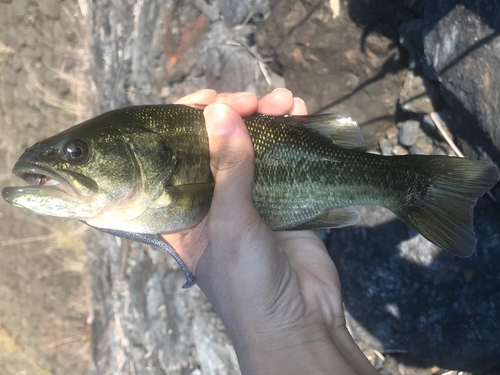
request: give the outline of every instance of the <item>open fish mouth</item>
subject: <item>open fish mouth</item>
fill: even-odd
[[[79,185],[84,178],[70,171],[55,171],[52,167],[23,161],[19,161],[14,168],[13,173],[25,181],[30,186],[7,186],[2,191],[2,196],[4,200],[13,205],[27,209],[37,214],[52,216],[81,218],[82,217],[92,217],[94,213],[85,203],[87,199],[79,190]],[[76,185],[73,182],[74,178]]]
[[[42,166],[21,161],[16,164],[13,170],[14,174],[24,180],[30,187],[48,188],[46,187],[56,188],[69,195],[75,197],[80,196],[78,192],[70,182],[61,174],[47,167]]]
[[[67,186],[56,179],[43,174],[23,173],[25,174],[17,175],[31,186],[53,186],[58,188],[68,194],[72,194],[70,190]]]

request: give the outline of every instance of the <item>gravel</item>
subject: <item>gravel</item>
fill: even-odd
[[[398,139],[401,145],[409,147],[414,145],[419,135],[420,125],[418,121],[412,120],[406,120],[403,124],[399,132]]]
[[[393,145],[391,145],[391,142],[386,138],[382,138],[379,142],[380,152],[381,150],[382,155],[387,156],[393,155]]]

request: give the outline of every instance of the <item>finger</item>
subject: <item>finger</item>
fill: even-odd
[[[220,220],[224,222],[239,221],[242,212],[250,212],[253,217],[256,213],[253,204],[254,149],[248,131],[239,114],[232,108],[223,104],[215,103],[208,106],[204,111],[206,124],[209,137],[210,159],[212,172],[215,180],[215,188],[211,206],[210,220]]]
[[[224,93],[217,95],[216,101],[217,103],[224,104],[232,108],[242,117],[248,116],[254,113],[257,109],[258,102],[255,94],[246,92],[241,92],[237,93]]]
[[[257,112],[271,116],[283,116],[289,114],[292,109],[294,105],[293,97],[292,93],[288,90],[283,88],[278,88],[260,100],[259,102]]]
[[[294,104],[292,109],[290,113],[292,115],[301,115],[299,116],[307,115],[308,113],[305,103],[301,98],[295,97],[293,99]]]
[[[204,89],[206,90],[201,90],[183,97],[174,102],[174,104],[195,105],[200,105],[205,106],[214,102],[215,102],[218,93],[214,90],[208,89]]]

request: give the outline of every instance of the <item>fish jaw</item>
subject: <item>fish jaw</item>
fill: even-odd
[[[7,187],[2,190],[2,196],[5,201],[15,206],[24,208],[39,215],[53,216],[71,218],[77,218],[81,219],[94,216],[87,204],[83,204],[79,199],[69,194],[57,186],[24,186],[22,187]]]
[[[5,201],[15,206],[25,208],[37,214],[61,217],[84,219],[83,218],[93,217],[96,214],[89,204],[90,199],[97,191],[97,185],[90,179],[84,176],[68,171],[59,172],[49,166],[23,161],[19,161],[13,169],[13,173],[29,184],[29,186],[13,186],[7,187],[2,190],[2,196]]]

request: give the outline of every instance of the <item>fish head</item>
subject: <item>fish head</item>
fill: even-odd
[[[172,174],[176,164],[175,156],[162,137],[155,133],[143,128],[140,124],[120,123],[111,125],[90,119],[91,123],[83,123],[29,147],[14,166],[13,173],[28,183],[29,186],[5,187],[2,192],[2,196],[8,203],[25,208],[37,214],[71,218],[98,223],[102,222],[104,227],[114,227],[110,222],[131,220],[142,214],[148,207],[150,203],[161,195],[165,182]]]

